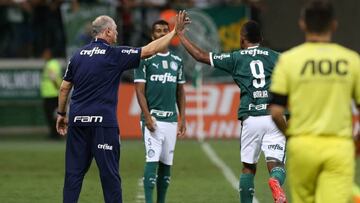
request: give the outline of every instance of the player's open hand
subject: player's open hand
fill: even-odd
[[[64,116],[62,116],[58,115],[56,125],[57,132],[61,135],[64,136],[67,134],[68,122],[66,117]]]
[[[156,121],[155,117],[151,116],[146,118],[145,119],[145,124],[147,128],[150,132],[154,132],[156,128]]]
[[[178,124],[178,129],[177,136],[181,138],[184,137],[184,136],[186,132],[186,122],[184,121],[181,122],[181,120]]]
[[[189,24],[190,22],[191,24],[191,21],[189,17],[188,16],[187,12],[184,10],[181,11],[180,10],[176,17],[175,30],[176,34],[184,34],[185,30],[185,25]]]

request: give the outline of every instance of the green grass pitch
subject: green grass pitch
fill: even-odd
[[[64,158],[65,142],[51,142],[35,140],[9,140],[0,140],[0,202],[7,203],[49,203],[62,202],[62,193],[64,170]],[[202,149],[199,143],[193,140],[189,141],[179,140],[177,144],[171,182],[167,199],[169,203],[238,203],[238,193],[224,177],[220,170],[212,163]],[[142,189],[139,185],[142,176],[144,163],[144,150],[142,141],[123,141],[121,152],[121,172],[124,203],[131,203],[141,202]],[[211,146],[219,156],[231,169],[234,174],[238,177],[240,173],[241,165],[239,161],[239,144],[238,140],[209,141]],[[96,203],[103,202],[102,191],[95,160],[85,178],[79,203]],[[272,202],[270,191],[267,185],[268,174],[265,168],[263,158],[261,159],[255,181],[257,199],[262,203]],[[356,181],[360,184],[360,160],[358,160]]]

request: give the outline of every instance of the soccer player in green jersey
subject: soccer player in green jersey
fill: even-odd
[[[240,199],[242,203],[251,203],[254,195],[254,179],[257,163],[262,150],[266,159],[268,170],[270,174],[269,185],[272,191],[273,196],[275,203],[286,202],[286,196],[281,186],[285,180],[285,172],[284,168],[285,154],[285,138],[273,122],[267,110],[270,99],[268,90],[271,82],[270,78],[279,54],[273,50],[259,46],[262,39],[261,31],[258,24],[253,21],[249,21],[243,25],[241,32],[241,50],[236,51],[229,53],[222,53],[218,54],[206,52],[199,48],[186,37],[184,27],[179,27],[177,33],[183,45],[186,49],[196,60],[210,65],[231,74],[235,82],[241,90],[241,101],[238,113],[238,119],[242,122],[241,143],[241,159],[243,167],[239,185],[240,195]],[[178,17],[178,22],[183,20]]]
[[[177,136],[183,136],[186,130],[185,115],[185,99],[184,86],[185,82],[182,59],[178,56],[171,52],[167,48],[159,53],[141,61],[139,68],[135,70],[134,79],[136,89],[137,99],[142,111],[141,118],[141,123],[146,153],[146,160],[143,184],[144,182],[145,199],[146,203],[152,203],[153,199],[152,195],[155,185],[157,189],[157,203],[164,203],[167,189],[170,182],[170,170],[173,160],[175,145]],[[165,20],[160,20],[153,23],[152,28],[152,39],[155,40],[165,35],[170,32],[169,25]],[[179,123],[177,113],[176,104],[179,111]]]
[[[309,2],[302,10],[299,23],[301,28],[305,33],[306,42],[283,53],[280,57],[272,77],[271,91],[273,95],[271,113],[276,124],[289,137],[287,150],[288,156],[288,170],[290,189],[293,203],[350,203],[355,168],[354,153],[354,144],[352,140],[352,115],[351,108],[352,98],[360,108],[360,61],[358,53],[330,41],[337,26],[333,6],[330,2],[316,0]],[[291,114],[288,127],[279,121],[287,105]]]

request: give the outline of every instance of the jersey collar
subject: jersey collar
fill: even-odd
[[[259,44],[257,45],[246,48],[249,49],[258,48],[259,46]]]
[[[99,38],[94,38],[93,43],[103,43],[107,45],[109,45],[109,44],[106,40]]]
[[[171,53],[169,51],[165,53],[157,53],[157,55],[162,56],[167,56]]]

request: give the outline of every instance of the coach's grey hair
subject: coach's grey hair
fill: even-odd
[[[114,21],[112,18],[106,15],[102,15],[98,17],[92,22],[92,34],[94,38],[96,36],[105,30],[107,28],[109,28],[113,25]]]

